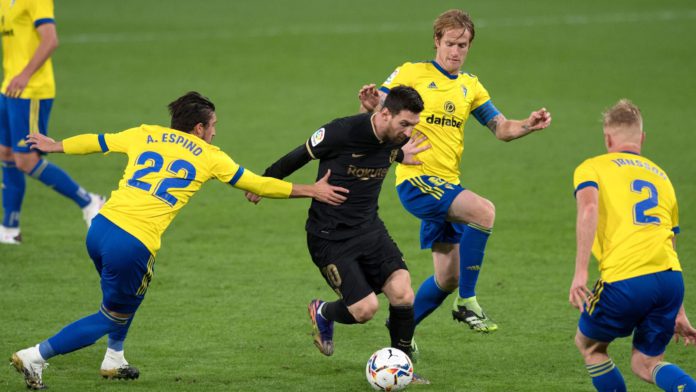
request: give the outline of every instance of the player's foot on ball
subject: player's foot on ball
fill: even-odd
[[[319,314],[319,308],[325,302],[314,298],[309,304],[308,307],[309,318],[310,317],[313,329],[312,332],[314,343],[321,353],[327,356],[331,356],[334,350],[333,337],[333,321],[329,321]]]
[[[83,217],[89,229],[92,219],[98,214],[100,209],[105,203],[105,198],[99,194],[89,193],[91,200],[89,204],[83,208],[82,207]]]
[[[129,380],[138,378],[140,374],[137,368],[130,365],[126,360],[123,354],[123,351],[116,351],[108,348],[100,369],[100,374],[103,378],[112,379],[124,379]]]
[[[22,240],[20,230],[19,228],[10,228],[0,225],[0,244],[4,244],[17,245],[21,244]]]
[[[42,390],[46,388],[42,380],[42,371],[49,365],[46,361],[42,359],[37,346],[22,350],[19,351],[13,354],[10,360],[11,364],[19,373],[23,374],[26,385],[27,388],[33,390]]]
[[[496,331],[498,328],[497,324],[487,317],[476,300],[476,297],[465,298],[457,297],[454,302],[452,311],[453,319],[467,324],[472,329],[477,332],[488,333]]]
[[[432,383],[429,380],[422,376],[417,373],[413,373],[413,375],[412,380],[410,384],[423,385],[428,385]]]

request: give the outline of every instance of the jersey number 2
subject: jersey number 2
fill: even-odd
[[[176,160],[167,165],[167,172],[177,177],[182,170],[184,173],[184,177],[166,178],[159,181],[155,186],[151,194],[173,207],[178,201],[168,190],[175,188],[187,188],[196,175],[195,167],[189,162],[184,160]],[[151,173],[156,173],[161,171],[164,165],[164,158],[159,154],[152,151],[145,151],[136,160],[136,165],[144,165],[147,166],[135,171],[131,179],[127,180],[127,185],[150,192],[152,188],[152,184],[139,180],[144,176]]]
[[[658,193],[655,186],[650,182],[642,180],[634,180],[631,184],[631,191],[638,193],[642,193],[647,187],[649,197],[635,204],[633,210],[634,223],[639,225],[654,224],[658,224],[661,222],[659,218],[651,215],[646,215],[645,211],[658,206]]]

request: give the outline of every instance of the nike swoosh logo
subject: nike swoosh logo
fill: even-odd
[[[359,158],[364,156],[367,154],[360,154],[352,153],[352,157],[355,158]]]

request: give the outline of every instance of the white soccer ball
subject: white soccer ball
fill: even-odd
[[[368,382],[375,390],[386,391],[398,391],[402,390],[408,386],[412,380],[413,376],[413,366],[409,357],[402,351],[395,348],[387,347],[377,351],[369,358],[366,368],[366,377]]]

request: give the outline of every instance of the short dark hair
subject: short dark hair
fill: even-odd
[[[169,104],[168,107],[171,118],[171,128],[177,130],[188,133],[192,132],[196,124],[200,123],[207,127],[215,110],[215,105],[209,99],[194,91],[190,91]]]
[[[419,93],[413,88],[406,86],[396,86],[390,90],[384,102],[384,107],[387,108],[392,115],[397,115],[404,109],[417,114],[423,111],[424,107],[423,101]]]

